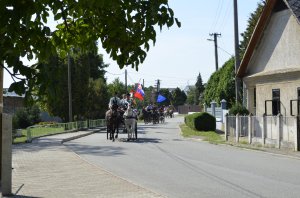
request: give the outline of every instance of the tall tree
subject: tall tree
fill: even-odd
[[[234,77],[235,79],[234,64],[234,59],[232,58],[224,64],[219,70],[213,73],[207,83],[204,93],[204,101],[206,105],[210,105],[210,102],[214,100],[215,101],[220,104],[220,100],[225,99],[228,103],[229,107],[235,103],[235,82]]]
[[[242,39],[240,43],[240,54],[241,58],[242,58],[245,52],[256,25],[260,16],[265,5],[265,0],[260,0],[262,1],[258,3],[257,6],[256,10],[252,13],[251,13],[249,18],[247,22],[248,24],[246,29],[242,34],[241,32]]]
[[[204,101],[206,105],[209,105],[212,100],[214,100],[219,103],[223,99],[227,100],[229,108],[234,104],[235,100],[235,87],[234,82],[235,76],[234,65],[234,61],[231,57],[222,67],[219,71],[213,73],[207,83],[204,93]],[[265,4],[264,0],[257,4],[257,8],[250,16],[248,23],[247,28],[244,33],[241,34],[243,38],[240,44],[240,56],[242,57],[244,54],[249,42],[257,22],[260,16],[262,11]]]
[[[39,73],[45,79],[35,86],[35,92],[40,103],[46,111],[53,115],[60,116],[63,120],[67,120],[68,116],[68,100],[65,99],[69,97],[68,96],[68,76],[67,72],[68,68],[67,60],[57,57],[52,57],[47,64],[40,63],[40,68]],[[90,93],[88,91],[96,91],[90,88],[91,84],[90,81],[93,81],[97,74],[98,79],[102,79],[105,84],[104,73],[105,73],[104,69],[107,65],[103,63],[102,56],[90,52],[82,55],[79,51],[73,51],[71,59],[71,69],[72,105],[73,115],[76,120],[87,118],[88,114],[87,113],[89,107],[87,105]]]
[[[172,93],[172,99],[173,97],[172,104],[175,106],[184,105],[186,101],[187,97],[184,91],[177,87]]]
[[[117,92],[119,97],[123,96],[121,95],[126,93],[124,93],[125,87],[125,86],[123,82],[118,78],[116,78],[112,83],[108,84],[108,93],[109,97],[112,97],[113,96],[115,92]]]
[[[187,92],[187,98],[186,103],[192,105],[198,104],[197,103],[198,99],[197,101],[196,91],[197,93],[196,87],[190,86],[189,90]]]
[[[87,108],[86,117],[90,119],[95,119],[104,118],[106,110],[107,110],[108,106],[108,102],[109,98],[108,94],[107,87],[105,80],[101,78],[94,80],[90,77],[89,84],[89,89],[88,93],[86,106]]]
[[[139,64],[145,60],[146,54],[150,47],[150,42],[156,43],[156,32],[154,26],[158,25],[161,30],[163,26],[172,27],[175,21],[178,27],[180,23],[174,16],[174,12],[168,5],[168,0],[156,0],[158,1],[146,0],[141,1],[129,0],[125,1],[121,0],[101,0],[97,1],[83,0],[62,0],[58,1],[46,0],[35,1],[33,0],[24,1],[16,0],[2,0],[0,6],[0,25],[1,29],[0,34],[0,63],[2,68],[13,68],[12,76],[21,80],[12,84],[10,88],[18,93],[26,92],[25,83],[28,83],[29,89],[33,85],[41,82],[43,79],[40,73],[37,73],[41,66],[40,64],[36,65],[27,66],[19,58],[23,57],[30,61],[36,58],[41,62],[47,62],[49,58],[59,52],[60,56],[65,57],[68,52],[73,48],[78,48],[84,51],[93,47],[95,41],[99,39],[103,47],[113,60],[117,62],[120,68],[130,65],[137,69]],[[55,30],[51,30],[47,23],[51,13],[53,13],[53,20],[62,23],[57,26]],[[20,74],[26,77],[21,78]]]
[[[196,89],[195,90],[195,104],[199,104],[200,100],[199,99],[201,94],[202,96],[205,89],[205,87],[204,87],[200,71],[198,77],[197,75],[197,80],[195,84]]]

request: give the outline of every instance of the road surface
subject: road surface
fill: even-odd
[[[180,134],[179,124],[183,122],[183,117],[178,117],[166,119],[166,123],[153,125],[148,123],[147,125],[141,124],[138,125],[139,137],[138,141],[126,142],[126,134],[119,134],[119,140],[113,142],[106,139],[106,133],[99,133],[69,142],[64,144],[69,148],[75,152],[87,161],[131,182],[158,193],[167,197],[175,198],[208,197],[240,197],[286,197],[300,197],[300,160],[280,155],[276,155],[252,150],[246,150],[224,145],[215,145],[205,142],[189,139],[182,138]]]

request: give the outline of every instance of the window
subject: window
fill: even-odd
[[[272,114],[274,115],[278,115],[280,112],[280,89],[273,89],[272,92]]]
[[[256,88],[254,88],[254,108],[256,108]]]

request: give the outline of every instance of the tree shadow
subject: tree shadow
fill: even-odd
[[[91,154],[97,156],[112,156],[121,155],[125,155],[124,151],[125,149],[121,147],[115,146],[98,146],[82,145],[74,143],[68,143],[66,146],[71,148],[72,151],[80,155],[83,154]]]

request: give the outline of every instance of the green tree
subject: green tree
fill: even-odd
[[[199,99],[202,94],[203,96],[203,93],[205,89],[202,79],[200,72],[199,73],[198,77],[197,75],[197,80],[195,84],[196,89],[195,90],[195,104],[199,104],[199,102],[201,102]]]
[[[0,34],[0,63],[3,68],[13,68],[12,76],[21,80],[10,85],[10,90],[14,90],[18,93],[26,92],[25,83],[31,90],[31,87],[43,81],[42,75],[38,72],[42,64],[34,64],[30,66],[26,66],[19,58],[23,57],[30,61],[36,59],[40,62],[47,62],[51,56],[56,56],[57,52],[62,57],[66,57],[67,52],[70,52],[72,48],[77,48],[83,51],[90,50],[94,45],[94,41],[99,39],[103,47],[113,60],[117,62],[120,68],[130,65],[138,70],[138,65],[145,60],[146,54],[150,47],[150,42],[156,43],[156,32],[154,26],[158,25],[161,30],[163,26],[172,27],[175,21],[178,27],[180,23],[174,16],[174,12],[168,5],[168,0],[162,0],[153,1],[149,0],[137,1],[130,0],[126,1],[118,0],[111,1],[107,0],[92,1],[88,0],[64,0],[58,1],[44,0],[38,1],[2,0],[0,6],[0,25],[1,29]],[[52,12],[54,21],[62,23],[57,25],[55,30],[51,30],[47,23],[51,14]],[[21,79],[20,74],[26,77]]]
[[[177,87],[172,93],[172,104],[175,106],[177,106],[185,104],[187,97],[184,91]]]
[[[242,39],[240,43],[240,57],[242,58],[246,50],[251,37],[253,33],[255,27],[257,23],[263,9],[265,5],[265,0],[260,0],[262,1],[258,3],[256,10],[252,13],[251,13],[249,18],[248,20],[248,24],[246,29],[242,34],[241,32]]]
[[[107,110],[108,106],[108,102],[109,98],[108,94],[107,87],[105,80],[100,78],[94,80],[90,77],[89,84],[89,88],[87,101],[86,106],[87,110],[86,114],[87,113],[86,117],[90,119],[95,119],[104,118],[106,110]]]
[[[224,99],[226,100],[229,107],[233,104],[235,103],[235,80],[234,63],[234,59],[232,58],[226,62],[219,70],[213,73],[207,83],[204,93],[204,101],[206,105],[210,105],[210,102],[213,100],[220,104],[220,100]]]
[[[64,121],[68,120],[68,82],[68,68],[67,59],[63,59],[58,57],[52,57],[47,64],[39,63],[41,64],[39,72],[44,78],[39,84],[35,85],[35,93],[40,103],[44,110],[48,111],[52,115],[60,116]],[[88,116],[88,105],[87,107],[89,92],[93,90],[89,88],[91,79],[92,82],[95,78],[102,79],[105,83],[104,74],[104,68],[107,66],[103,62],[102,56],[90,52],[83,54],[79,51],[72,50],[71,59],[71,76],[72,98],[72,112],[75,120],[84,119]]]
[[[194,87],[190,86],[189,90],[187,92],[187,98],[186,103],[191,105],[195,105],[197,103],[196,100],[197,102],[196,97],[197,99],[196,92],[196,87]]]
[[[125,91],[125,86],[123,82],[119,80],[121,79],[117,78],[112,82],[113,83],[108,84],[108,93],[109,97],[115,96],[114,95],[114,93],[117,92],[119,97],[121,98],[123,96],[121,95],[125,93],[124,89]]]
[[[163,105],[167,106],[171,104],[170,103],[172,98],[172,96],[169,90],[169,89],[163,88],[160,89],[160,94],[164,96],[165,98],[166,96],[166,100],[158,104],[162,106]]]
[[[234,59],[230,58],[222,67],[220,70],[212,74],[206,85],[204,93],[204,101],[208,106],[213,99],[220,104],[220,100],[225,99],[227,102],[229,109],[235,102],[235,72]],[[242,57],[244,54],[249,42],[255,27],[262,11],[266,1],[261,1],[258,5],[256,10],[250,15],[248,22],[247,28],[244,33],[241,34],[243,38],[240,43],[240,56]]]

